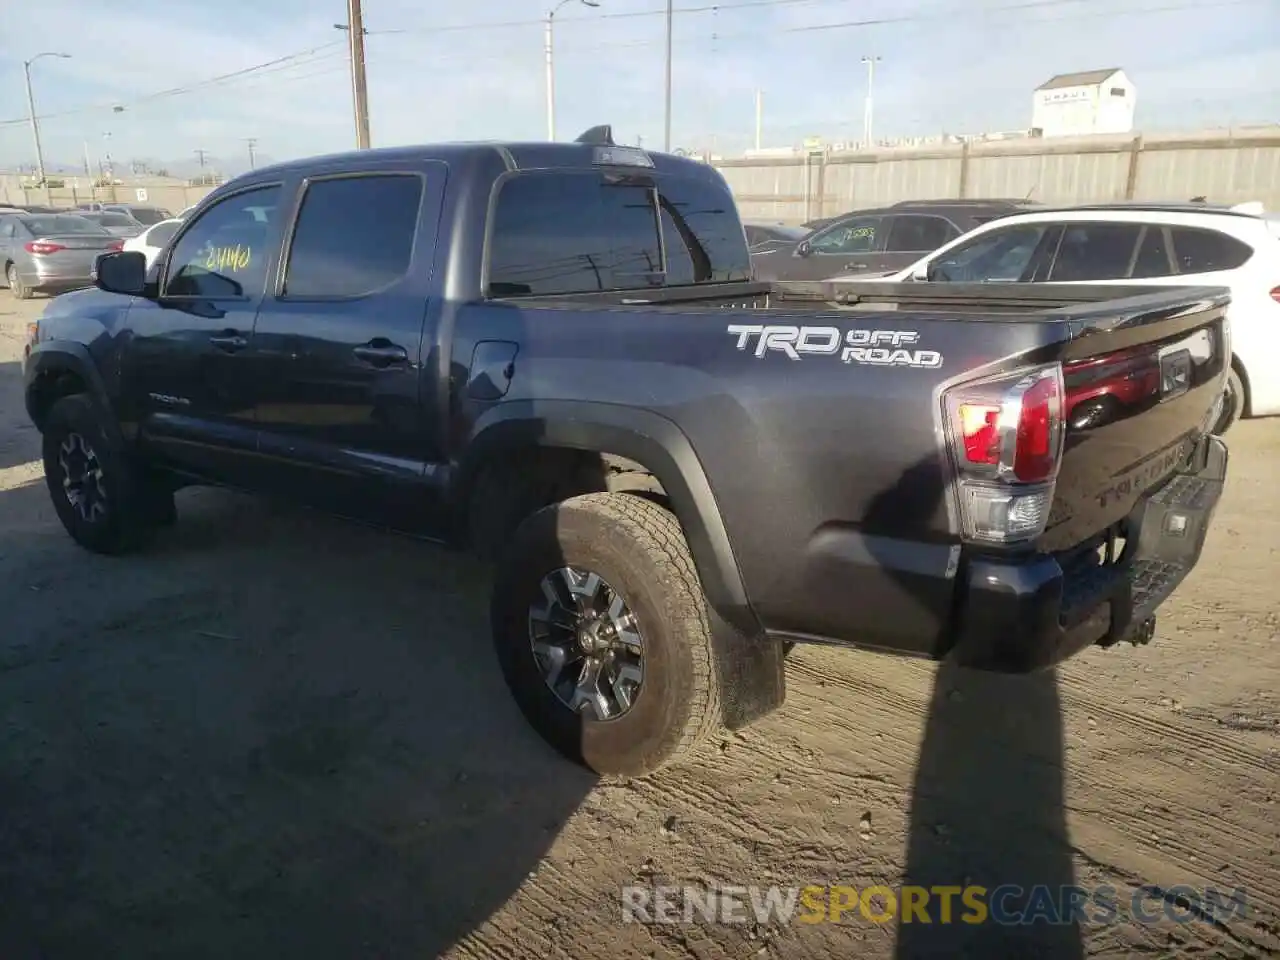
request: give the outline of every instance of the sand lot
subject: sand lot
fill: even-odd
[[[0,290],[0,960],[35,958],[523,958],[679,958],[960,956],[964,937],[971,956],[1262,956],[1280,949],[1280,419],[1243,422],[1231,433],[1232,475],[1201,565],[1163,611],[1151,646],[1090,651],[1039,679],[962,676],[924,663],[828,649],[798,650],[789,662],[786,707],[743,733],[723,735],[691,764],[644,782],[605,786],[558,758],[526,727],[504,688],[488,644],[485,571],[432,546],[225,491],[183,491],[179,523],[144,554],[110,560],[77,549],[56,522],[38,464],[39,438],[21,407],[20,332],[45,302],[16,303]],[[1145,900],[1153,920],[1020,929],[970,928],[873,923],[853,911],[841,923],[623,924],[619,889],[626,884],[928,884],[962,877],[1114,888],[1124,904],[1145,883],[1168,895]],[[1245,891],[1248,915],[1223,918],[1187,909],[1208,888]]]

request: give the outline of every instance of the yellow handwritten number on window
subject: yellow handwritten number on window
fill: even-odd
[[[247,269],[252,261],[252,250],[247,246],[239,244],[233,246],[211,247],[206,255],[203,267],[210,272],[235,273]]]

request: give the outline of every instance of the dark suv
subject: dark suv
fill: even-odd
[[[1026,209],[1029,205],[1017,200],[941,200],[937,201],[906,201],[884,208],[855,211],[826,220],[809,222],[815,232],[796,242],[753,251],[753,265],[758,278],[766,280],[823,280],[855,272],[868,277],[902,268],[927,253],[986,222]]]

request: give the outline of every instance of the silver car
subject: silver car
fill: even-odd
[[[0,210],[0,274],[15,299],[29,299],[34,292],[54,293],[90,286],[97,257],[101,254],[121,250],[124,241],[81,215],[68,213],[52,214],[6,213]]]
[[[108,211],[83,212],[76,214],[92,222],[96,223],[112,235],[126,239],[139,235],[146,229],[145,225],[127,213],[120,211]]]

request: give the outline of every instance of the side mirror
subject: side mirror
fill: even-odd
[[[802,240],[798,245],[795,252],[797,257],[807,257],[812,253],[812,249],[810,241],[806,240]]]
[[[929,264],[925,263],[917,266],[912,272],[910,276],[911,280],[917,282],[927,282],[930,278],[929,273],[930,271]]]
[[[93,274],[94,283],[98,288],[108,292],[133,296],[143,296],[146,289],[147,269],[145,254],[135,251],[126,251],[104,254],[97,257]]]

